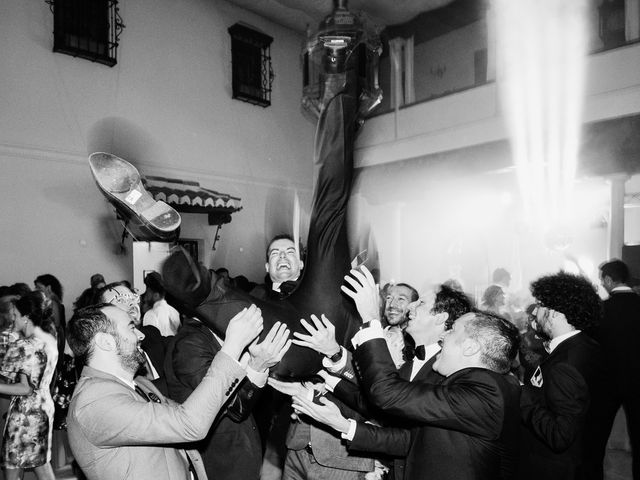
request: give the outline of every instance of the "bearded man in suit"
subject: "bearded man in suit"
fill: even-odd
[[[537,303],[533,316],[532,326],[538,336],[548,342],[549,354],[522,387],[521,412],[523,422],[519,479],[569,480],[591,478],[596,469],[593,462],[598,460],[590,454],[590,443],[594,441],[593,420],[602,407],[602,395],[606,389],[603,358],[600,346],[584,332],[598,324],[601,313],[601,303],[594,286],[584,277],[563,272],[539,278],[531,284],[531,291]]]
[[[67,339],[76,357],[85,365],[71,402],[68,417],[68,431],[71,448],[79,465],[89,480],[133,479],[138,480],[207,480],[198,452],[176,447],[175,444],[200,440],[205,436],[218,413],[244,378],[246,373],[238,361],[242,352],[262,330],[262,320],[260,310],[253,306],[237,314],[229,323],[224,344],[213,360],[201,383],[183,403],[179,404],[167,399],[146,378],[134,378],[135,373],[145,360],[138,347],[143,336],[136,328],[132,317],[120,308],[109,304],[103,304],[78,310],[69,322]]]

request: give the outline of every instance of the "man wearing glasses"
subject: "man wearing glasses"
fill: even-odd
[[[598,411],[600,403],[599,398],[605,389],[603,361],[599,345],[585,333],[598,324],[600,318],[601,302],[593,285],[584,277],[562,272],[553,275],[543,276],[531,284],[531,291],[537,303],[533,313],[532,326],[537,335],[548,343],[549,355],[524,383],[521,399],[521,418],[524,425],[521,444],[520,479],[568,480],[590,478],[595,470],[586,454],[588,445],[594,436],[590,434],[590,420]]]

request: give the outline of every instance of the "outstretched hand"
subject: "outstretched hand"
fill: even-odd
[[[330,357],[340,351],[340,346],[335,339],[335,328],[323,313],[320,319],[315,315],[311,314],[312,325],[303,319],[300,320],[301,324],[310,335],[306,335],[301,333],[295,332],[292,334],[297,338],[291,341],[297,345],[310,348],[328,357]]]
[[[267,383],[276,390],[286,395],[292,396],[292,397],[297,395],[301,396],[305,396],[309,389],[300,382],[287,382],[281,381],[271,377],[269,377]]]
[[[293,396],[293,407],[295,412],[304,414],[342,433],[348,433],[350,424],[348,419],[343,416],[336,404],[322,396],[318,397],[319,404],[315,401],[310,400],[305,397],[300,395]]]
[[[267,334],[263,341],[259,344],[257,337],[253,342],[248,349],[250,356],[248,365],[256,371],[263,371],[277,364],[288,350],[291,345],[291,340],[289,340],[289,331],[285,323],[276,322]]]
[[[223,351],[233,358],[237,360],[245,347],[255,339],[263,329],[263,321],[260,309],[252,305],[237,314],[230,320],[226,330],[225,339],[222,348]]]
[[[372,320],[379,320],[379,302],[380,300],[378,288],[372,275],[366,267],[363,265],[356,269],[352,269],[349,275],[344,277],[349,286],[344,285],[340,288],[344,293],[353,299],[359,314],[363,322],[368,322]]]

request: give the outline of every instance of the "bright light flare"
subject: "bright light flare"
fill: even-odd
[[[587,48],[587,0],[493,0],[496,19],[498,79],[504,113],[511,138],[514,158],[525,209],[525,220],[531,225],[559,225],[570,217],[573,187],[579,150]]]

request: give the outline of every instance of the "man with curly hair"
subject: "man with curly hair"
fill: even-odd
[[[592,462],[585,454],[589,450],[584,443],[591,441],[589,429],[590,420],[598,410],[602,393],[605,389],[603,359],[599,345],[585,333],[598,324],[601,313],[601,302],[593,285],[584,277],[563,272],[552,275],[544,276],[531,283],[531,291],[537,303],[533,313],[532,326],[538,335],[548,342],[549,356],[542,362],[529,379],[525,379],[521,399],[521,418],[524,425],[521,446],[520,479],[570,480],[592,478],[594,470]]]

